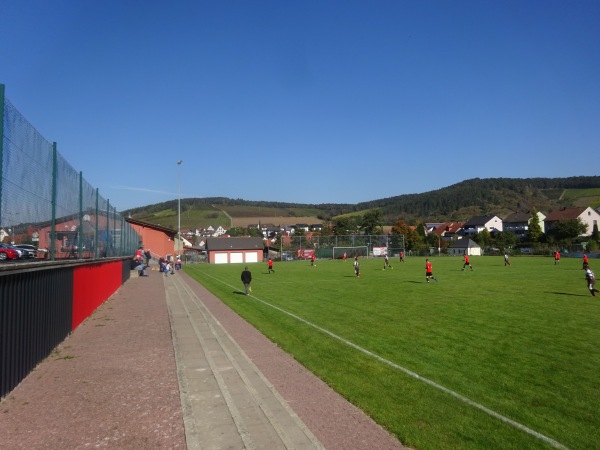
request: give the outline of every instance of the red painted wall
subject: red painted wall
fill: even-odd
[[[150,249],[153,258],[158,259],[167,255],[175,255],[175,241],[173,240],[174,236],[170,236],[161,231],[131,223],[128,224],[138,233],[144,245],[145,249]]]
[[[73,302],[72,331],[76,328],[88,317],[122,285],[122,264],[121,260],[97,264],[82,266],[74,268],[73,281]]]

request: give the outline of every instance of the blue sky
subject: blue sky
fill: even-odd
[[[470,178],[511,177],[519,178],[597,175],[600,140],[600,1],[555,0],[451,1],[137,1],[23,0],[3,3],[0,78],[12,103],[48,141],[57,142],[59,152],[119,210],[176,199],[180,180],[181,197],[223,197],[301,203],[353,203],[438,189]],[[177,160],[183,160],[179,174]]]

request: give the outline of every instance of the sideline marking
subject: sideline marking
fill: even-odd
[[[293,318],[369,356],[370,356],[383,363],[401,371],[410,376],[440,390],[445,393],[450,395],[473,407],[478,409],[501,421],[514,427],[545,442],[557,449],[568,450],[568,448],[557,441],[538,432],[507,417],[448,388],[399,365],[357,345],[328,330],[321,327],[303,318],[272,304],[260,299],[252,294],[248,295],[259,302]],[[226,286],[230,287],[237,291],[241,292],[240,289],[224,281],[206,273],[202,274],[215,280]]]

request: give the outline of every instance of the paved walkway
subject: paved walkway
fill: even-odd
[[[134,276],[87,320],[0,403],[0,449],[172,448],[205,449],[402,449],[400,443],[263,336],[206,290],[182,272],[168,277],[151,270],[149,278]]]

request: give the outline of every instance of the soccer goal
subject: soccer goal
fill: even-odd
[[[345,252],[347,257],[348,258],[354,258],[357,256],[364,257],[368,257],[368,246],[355,246],[351,247],[333,247],[333,259],[342,259]]]

